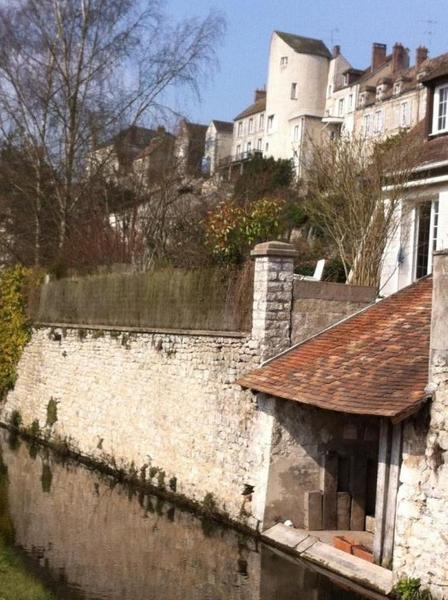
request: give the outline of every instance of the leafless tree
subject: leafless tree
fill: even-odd
[[[377,286],[385,244],[394,233],[398,224],[398,206],[406,191],[406,185],[409,181],[421,155],[421,143],[416,136],[400,134],[385,140],[375,142],[364,137],[342,137],[312,145],[309,164],[306,174],[306,184],[305,207],[314,222],[318,224],[333,243],[344,268],[347,281],[354,284]]]
[[[43,205],[48,203],[49,185],[52,191],[51,204],[57,226],[56,247],[58,255],[63,253],[70,224],[83,202],[95,202],[91,195],[91,180],[103,168],[109,157],[103,152],[100,160],[86,164],[86,159],[98,143],[125,125],[149,122],[163,109],[167,90],[172,86],[180,86],[198,94],[201,77],[216,64],[216,48],[223,34],[224,22],[220,14],[211,14],[203,20],[189,19],[173,25],[164,13],[158,0],[148,0],[144,3],[134,0],[14,0],[0,7],[0,129],[4,143],[17,147],[24,157],[32,187],[30,210],[34,219],[33,233],[34,263],[39,264],[42,260]],[[9,186],[20,191],[21,183],[16,177]]]

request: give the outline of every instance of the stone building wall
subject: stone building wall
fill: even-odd
[[[432,402],[405,424],[403,440],[403,459],[400,472],[400,484],[398,495],[393,569],[397,579],[403,576],[419,577],[424,586],[429,586],[435,600],[445,600],[448,596],[448,517],[447,513],[448,499],[448,293],[448,251],[441,251],[434,254],[430,363],[430,381],[427,393],[432,392]]]
[[[336,452],[340,457],[347,456],[348,460],[359,451],[367,458],[376,463],[378,455],[378,423],[375,418],[331,412],[281,399],[272,399],[275,403],[275,422],[273,430],[264,525],[268,527],[279,521],[291,520],[296,528],[305,528],[305,493],[323,489],[322,476],[326,452]],[[374,498],[370,498],[366,506],[373,504]],[[340,491],[350,491],[348,488]]]

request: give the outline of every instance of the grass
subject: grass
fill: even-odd
[[[54,600],[54,596],[45,590],[44,586],[32,575],[28,573],[20,557],[10,548],[5,543],[0,535],[0,600]]]

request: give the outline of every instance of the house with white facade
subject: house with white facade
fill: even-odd
[[[217,120],[212,120],[208,127],[205,136],[205,150],[202,167],[205,174],[214,175],[220,163],[230,155],[232,150],[233,136],[233,123]]]

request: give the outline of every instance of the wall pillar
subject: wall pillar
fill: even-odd
[[[252,338],[259,342],[262,362],[286,349],[291,345],[291,317],[293,293],[293,283],[294,259],[298,254],[294,247],[288,243],[272,241],[258,244],[251,253],[255,263]]]

